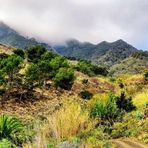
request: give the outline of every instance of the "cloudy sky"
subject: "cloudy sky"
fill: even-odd
[[[136,47],[140,49],[148,49],[148,0],[0,0],[0,19],[18,31],[27,36],[36,38],[47,42],[52,43],[62,42],[70,38],[75,38],[81,41],[88,41],[93,43],[97,43],[105,40],[110,42],[115,40],[122,39],[132,44]]]

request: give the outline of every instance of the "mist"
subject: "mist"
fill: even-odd
[[[19,0],[6,0],[4,1],[0,0],[1,3],[0,8],[0,20],[4,22],[17,31],[26,36],[33,37],[38,40],[46,42],[50,44],[62,43],[66,40],[73,38],[77,39],[81,41],[88,41],[96,44],[100,42],[105,40],[111,42],[120,39],[122,39],[132,44],[136,47],[140,49],[148,49],[148,44],[147,40],[148,36],[148,28],[147,30],[148,22],[148,0],[90,0],[44,0],[40,1],[34,0],[27,0],[23,1]]]

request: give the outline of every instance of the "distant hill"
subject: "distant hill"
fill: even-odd
[[[25,49],[32,46],[37,45],[44,45],[49,51],[53,51],[55,50],[50,47],[52,46],[49,46],[49,45],[45,43],[41,43],[37,41],[33,38],[28,38],[21,35],[17,32],[4,23],[2,22],[0,22],[0,43],[3,44],[17,48],[20,48]]]
[[[66,45],[61,46],[61,45],[54,46],[54,47],[58,53],[64,56],[69,57],[74,57],[78,59],[84,59],[89,60],[93,63],[99,65],[103,65],[107,67],[109,67],[115,64],[119,63],[126,58],[130,57],[130,55],[131,55],[137,51],[137,49],[131,45],[122,40],[118,40],[114,42],[111,43],[104,41],[96,45],[86,42],[83,43],[76,40],[71,40],[66,42]]]
[[[135,53],[128,58],[127,58],[119,63],[114,65],[110,68],[110,74],[113,75],[126,74],[126,73],[130,74],[134,74],[141,73],[147,70],[148,70],[148,52],[139,51]]]

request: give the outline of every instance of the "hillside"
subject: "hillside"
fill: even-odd
[[[135,144],[131,141],[136,141],[139,143],[148,144],[147,132],[148,126],[148,108],[147,104],[148,88],[148,73],[136,75],[129,75],[127,74],[113,77],[107,76],[105,70],[93,65],[89,62],[85,61],[81,61],[73,62],[59,55],[49,51],[42,46],[35,46],[24,51],[19,49],[12,51],[6,46],[1,45],[2,51],[11,51],[12,54],[5,55],[0,61],[0,127],[1,125],[0,134],[0,147],[8,148],[12,147],[29,148],[27,147],[36,148],[55,148],[53,147],[61,148],[86,147],[91,148],[108,147],[130,145],[129,143]],[[132,58],[137,58],[144,59],[146,53],[140,53],[132,54]],[[125,140],[129,142],[123,142]]]
[[[12,52],[14,49],[15,48],[2,44],[0,44],[0,53],[4,53],[8,54],[12,53]]]
[[[130,74],[135,74],[142,73],[148,69],[148,52],[147,52],[140,51],[136,52],[128,58],[125,59],[119,63],[114,65],[110,68],[110,74],[112,75],[127,74],[127,73]]]
[[[76,40],[69,40],[71,41],[67,41],[65,46],[58,46],[58,45],[54,47],[58,53],[59,53],[64,56],[69,57],[74,57],[78,59],[83,59],[90,60],[92,63],[107,66],[105,67],[109,67],[113,65],[118,63],[128,57],[132,54],[137,51],[137,49],[122,40],[118,40],[112,43],[107,42],[105,41],[100,43],[96,45],[86,42],[87,43],[82,43]]]
[[[28,38],[21,35],[17,32],[4,23],[2,22],[0,22],[0,42],[1,44],[5,44],[9,46],[13,46],[12,47],[25,49],[32,46],[42,44],[40,45],[44,45],[49,51],[54,51],[49,45],[45,43],[41,43],[37,41],[33,38]]]

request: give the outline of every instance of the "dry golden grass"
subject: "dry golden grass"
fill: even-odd
[[[56,139],[61,139],[65,138],[68,139],[72,137],[78,136],[78,135],[90,130],[90,128],[91,130],[93,125],[89,118],[89,115],[87,111],[82,110],[81,106],[76,102],[74,101],[67,101],[63,104],[62,108],[52,115],[48,117],[48,121],[49,129],[52,133]]]
[[[143,106],[147,103],[148,103],[148,90],[146,90],[137,94],[136,95],[133,99],[133,103],[138,107],[142,107]]]

